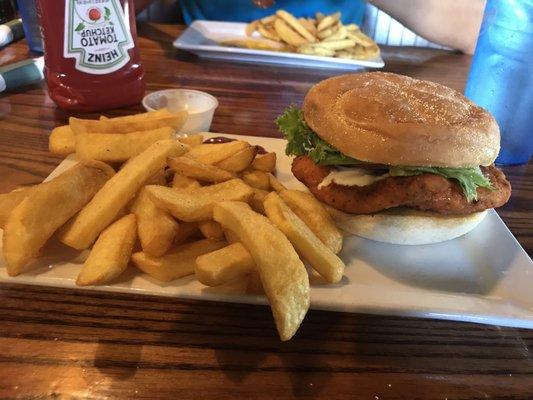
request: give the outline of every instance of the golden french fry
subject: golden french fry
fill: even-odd
[[[273,23],[275,21],[276,17],[275,15],[272,15],[261,18],[260,21],[261,23],[267,25]]]
[[[30,259],[37,256],[42,247],[54,232],[86,205],[115,172],[107,164],[96,161],[85,161],[76,165],[50,181],[36,186],[11,213],[5,224],[3,239],[3,251],[7,266],[7,273],[12,276],[20,274]]]
[[[224,240],[224,233],[221,226],[216,222],[212,220],[208,220],[206,221],[202,221],[198,222],[198,228],[207,239],[216,240]]]
[[[363,47],[363,46],[358,44],[357,46],[357,50],[354,55],[354,58],[361,59],[369,59],[377,57],[380,53],[379,47],[375,44],[372,46],[367,47]]]
[[[364,47],[359,44],[356,44],[351,51],[352,59],[364,59],[366,56],[366,52]]]
[[[252,198],[249,203],[252,209],[257,212],[261,214],[265,214],[264,206],[263,202],[269,192],[268,191],[256,188],[253,188],[254,194]]]
[[[227,171],[235,173],[240,172],[248,168],[256,156],[257,148],[256,146],[245,147],[244,149],[221,161],[215,165],[220,168]]]
[[[288,51],[287,47],[282,43],[266,38],[257,38],[253,38],[239,39],[229,39],[219,42],[223,45],[242,48],[261,50],[272,51]]]
[[[269,180],[269,184],[270,188],[271,188],[277,192],[281,192],[287,189],[272,173],[268,173]]]
[[[236,177],[236,175],[213,165],[206,164],[196,159],[188,157],[170,157],[168,160],[168,164],[172,170],[187,177],[207,182],[222,182],[227,181]]]
[[[264,190],[268,190],[270,187],[270,183],[269,176],[264,171],[255,170],[250,172],[244,173],[242,177],[243,181],[252,187]]]
[[[306,45],[300,46],[297,50],[300,54],[317,55],[327,57],[333,56],[335,55],[335,51],[326,47],[322,46],[319,44],[312,44],[310,45]]]
[[[112,118],[115,123],[127,122],[136,121],[144,121],[148,119],[167,117],[172,116],[172,113],[166,108],[156,110],[137,114],[130,115],[126,115]],[[111,120],[107,117],[102,115],[98,118],[101,120]]]
[[[12,211],[34,190],[35,186],[29,186],[16,189],[8,193],[0,194],[0,229],[3,229],[8,218]]]
[[[317,37],[322,41],[326,39],[332,35],[337,31],[337,27],[333,26],[317,33]]]
[[[315,14],[315,18],[317,23],[320,23],[321,21],[325,16],[324,14],[320,12],[316,12]]]
[[[118,134],[104,133],[106,134],[92,133],[81,133],[76,136],[76,154],[79,159],[91,159],[109,162],[118,162],[125,161],[139,154],[154,143],[160,140],[168,140],[173,139],[174,129],[170,127],[164,127],[146,131]]]
[[[302,17],[303,18],[299,18],[298,20],[304,27],[313,37],[314,38],[315,33],[316,35],[316,27],[313,21]]]
[[[374,58],[379,56],[380,52],[380,50],[376,43],[373,46],[365,47],[365,55],[366,59],[369,59]]]
[[[120,117],[103,120],[95,120],[81,119],[73,117],[69,117],[69,124],[72,130],[76,135],[82,133],[128,133],[155,129],[163,127],[169,127],[174,128],[177,132],[183,125],[187,118],[187,111],[182,111],[169,115],[156,115],[150,114],[143,118]]]
[[[253,32],[254,33],[259,22],[258,20],[254,20],[246,25],[245,29],[245,33],[247,37],[252,36]]]
[[[376,45],[376,43],[369,37],[359,30],[355,30],[357,31],[352,31],[348,32],[348,37],[364,47],[371,47]]]
[[[345,39],[347,37],[348,33],[347,29],[343,26],[340,26],[339,29],[330,36],[325,38],[323,41],[324,42],[341,40]]]
[[[169,213],[157,207],[150,198],[146,192],[144,187],[136,197],[131,210],[135,215],[137,219],[137,231],[143,251],[153,256],[161,256],[170,248],[179,229],[178,224]]]
[[[102,232],[96,241],[77,278],[76,284],[82,286],[104,284],[116,278],[123,273],[127,266],[131,256],[136,237],[136,219],[134,214],[128,214],[112,224]]]
[[[53,129],[49,137],[49,151],[54,154],[63,155],[67,155],[75,152],[76,138],[69,125],[63,125],[65,126],[60,126]]]
[[[358,25],[354,23],[350,23],[352,24],[345,25],[345,28],[349,31],[356,31],[360,29]]]
[[[172,183],[172,187],[176,189],[192,189],[201,187],[200,183],[196,180],[195,179],[189,178],[181,174],[176,172],[173,177]]]
[[[253,160],[252,164],[252,168],[266,172],[273,172],[276,166],[276,161],[277,157],[275,152],[271,152],[263,155],[257,155],[255,159]]]
[[[326,16],[320,20],[319,25],[318,23],[317,29],[319,32],[324,30],[334,25],[340,20],[341,14],[340,12],[336,12],[336,13]]]
[[[340,50],[335,52],[335,57],[347,59],[352,59],[354,58],[352,54],[349,52],[345,50]]]
[[[193,148],[187,153],[187,157],[193,158],[203,163],[212,165],[217,163],[250,146],[246,141],[232,141],[226,143],[202,144]]]
[[[261,35],[265,38],[274,41],[278,42],[281,40],[279,36],[275,30],[270,26],[268,26],[262,22],[258,24],[256,28]]]
[[[165,171],[165,169],[161,169],[158,171],[151,177],[149,179],[146,183],[146,185],[161,185],[165,186],[167,183]]]
[[[196,260],[195,274],[197,279],[203,284],[207,286],[219,286],[241,277],[245,276],[255,269],[255,263],[249,252],[241,243],[237,242],[212,252],[201,255]]]
[[[324,41],[320,42],[319,46],[324,48],[333,50],[334,51],[346,49],[353,47],[356,44],[354,40],[350,39],[344,39],[342,40],[328,41]]]
[[[147,190],[154,202],[160,207],[170,212],[172,215],[180,220],[190,222],[207,220],[212,219],[213,206],[218,202],[235,200],[236,201],[248,201],[252,198],[254,194],[253,190],[240,179],[233,179],[228,181],[210,186],[206,186],[185,192],[176,191],[175,189],[158,186],[148,186]]]
[[[127,204],[144,184],[157,172],[166,166],[168,156],[178,156],[188,150],[186,146],[174,140],[163,140],[153,144],[143,152],[130,160],[117,174],[110,179],[79,214],[64,227],[60,239],[64,244],[80,250],[88,248],[105,228],[116,219],[118,214]]]
[[[352,48],[341,51],[338,51],[336,54],[337,57],[342,58],[355,59],[364,60],[374,58],[378,56],[380,51],[377,45],[369,47],[364,47],[360,44],[357,44]]]
[[[284,202],[276,192],[271,192],[265,199],[264,204],[265,210],[268,217],[287,237],[294,247],[310,264],[319,273],[330,283],[338,283],[342,278],[345,266],[341,259],[334,254],[309,228]]]
[[[350,48],[342,50],[337,51],[340,52],[345,52],[351,54],[352,56],[356,53],[358,49],[363,49],[363,47],[361,45],[357,44],[356,45]]]
[[[236,234],[232,231],[228,229],[223,227],[223,230],[226,241],[231,244],[239,242],[239,239]]]
[[[279,192],[280,196],[294,213],[300,217],[320,240],[334,253],[337,254],[341,251],[343,243],[343,238],[342,234],[336,226],[332,218],[322,203],[317,200],[314,196],[309,193],[296,190],[286,190]]]
[[[166,254],[160,257],[153,257],[143,252],[134,253],[131,258],[133,263],[141,270],[159,281],[168,282],[194,273],[196,258],[204,254],[212,252],[228,245],[223,241],[213,241],[208,239],[204,239],[199,241],[182,245],[174,248]]]
[[[276,11],[276,15],[280,18],[293,29],[305,39],[309,42],[315,42],[315,38],[291,13],[281,9]]]
[[[202,144],[204,140],[204,136],[200,134],[196,134],[192,135],[186,135],[178,136],[178,141],[191,147],[195,147]]]
[[[238,202],[222,202],[215,205],[213,213],[214,219],[224,227],[234,232],[238,236],[240,241],[249,252],[254,260],[271,307],[272,311],[281,340],[288,340],[294,335],[306,314],[310,303],[310,289],[308,276],[305,267],[291,244],[282,232],[278,229],[265,217],[253,211],[246,203]]]
[[[308,40],[303,37],[287,25],[282,19],[279,18],[274,21],[274,29],[281,39],[290,45],[295,46],[300,46],[304,44],[308,43]]]
[[[202,235],[199,230],[197,222],[184,222],[180,221],[179,224],[178,230],[175,237],[174,242],[177,245],[183,244],[193,239],[200,239]]]

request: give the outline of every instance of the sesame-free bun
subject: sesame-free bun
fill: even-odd
[[[408,245],[420,245],[437,243],[447,241],[461,236],[473,230],[487,215],[487,210],[471,214],[456,216],[450,216],[402,208],[388,210],[372,215],[362,215],[348,214],[328,206],[325,206],[339,228],[346,233],[381,242],[393,244]]]
[[[374,72],[342,75],[321,81],[309,90],[303,104],[303,115],[310,128],[331,145],[346,155],[362,161],[391,165],[418,166],[466,167],[492,165],[499,151],[500,141],[499,128],[494,118],[487,111],[477,106],[457,91],[436,83],[414,79],[391,73]]]

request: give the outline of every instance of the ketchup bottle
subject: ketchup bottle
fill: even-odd
[[[45,65],[44,72],[50,97],[62,108],[73,111],[96,111],[131,105],[140,102],[145,92],[144,70],[140,62],[140,57],[138,48],[133,0],[37,0],[37,10],[41,22],[45,54]]]

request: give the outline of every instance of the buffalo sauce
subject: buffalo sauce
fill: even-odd
[[[214,137],[205,139],[203,142],[205,144],[215,144],[228,143],[236,140],[236,139],[220,136],[216,137]]]
[[[45,54],[45,67],[44,71],[50,97],[62,108],[75,111],[95,111],[131,105],[140,102],[145,92],[144,71],[141,65],[137,40],[133,0],[37,0],[37,10],[41,22]]]

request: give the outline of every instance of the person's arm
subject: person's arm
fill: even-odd
[[[370,2],[419,35],[429,40],[461,51],[471,55],[474,51],[485,5],[485,0],[370,0]]]

